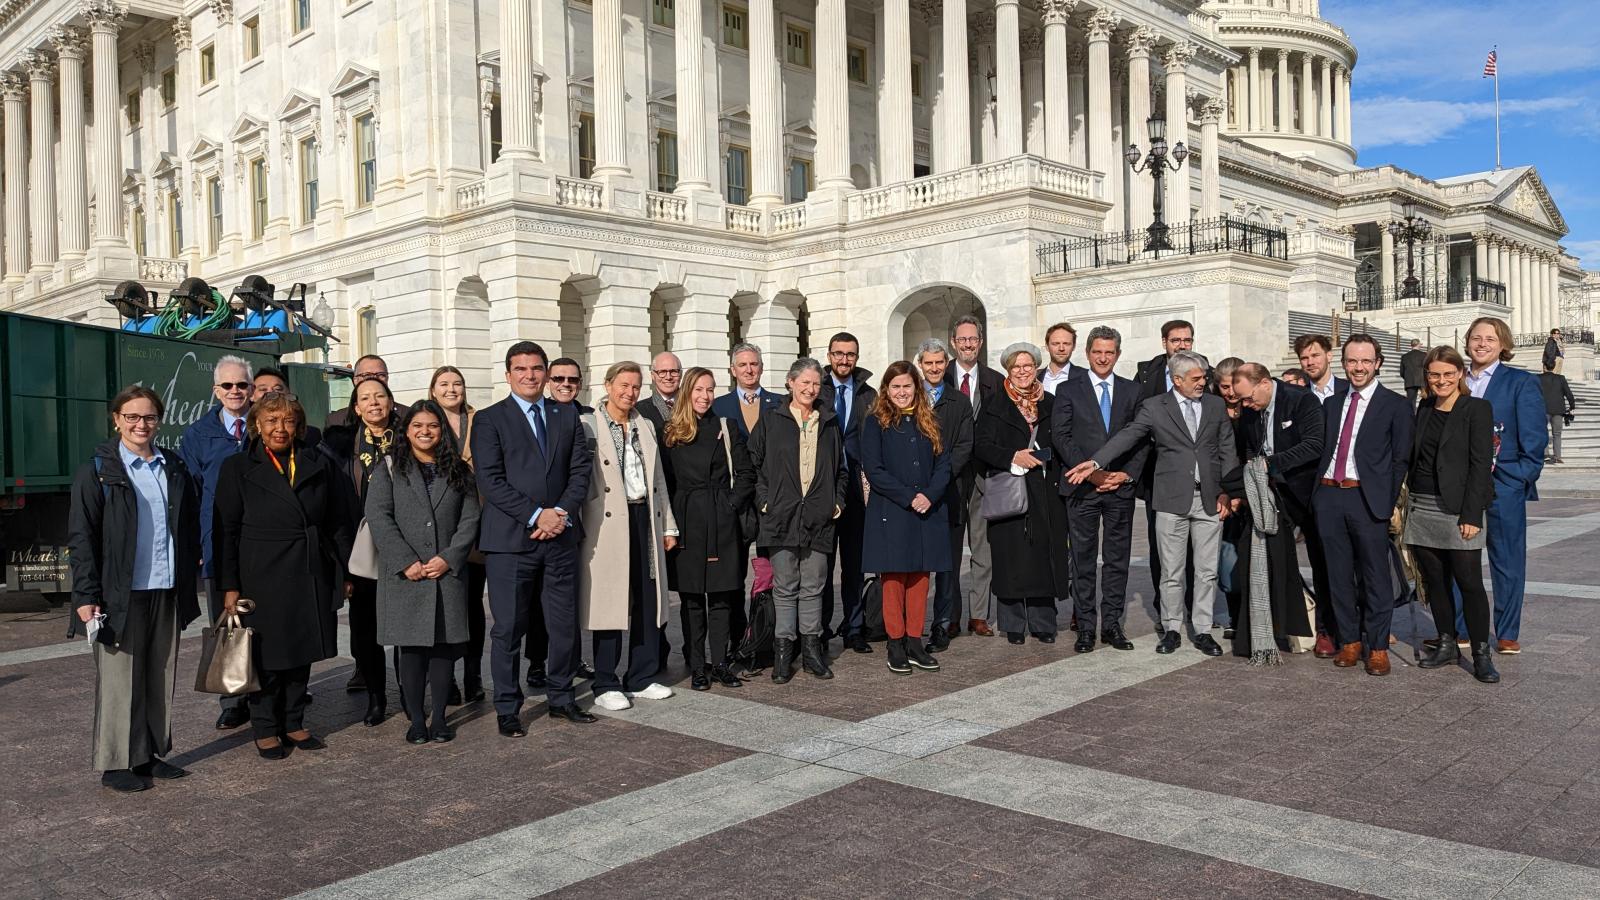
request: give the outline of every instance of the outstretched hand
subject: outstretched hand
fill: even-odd
[[[1093,461],[1086,461],[1074,467],[1066,473],[1067,480],[1074,485],[1082,484],[1086,480],[1098,469]]]

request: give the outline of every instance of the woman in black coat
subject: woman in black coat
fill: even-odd
[[[367,487],[375,467],[382,465],[393,454],[399,429],[392,393],[382,380],[370,379],[357,385],[352,395],[345,423],[325,429],[320,450],[334,463],[333,468],[342,475],[346,506],[347,526],[352,534],[357,533],[363,514]],[[346,689],[367,691],[368,705],[363,722],[374,727],[383,721],[387,713],[386,674],[383,647],[377,640],[376,600],[376,581],[352,575],[349,618],[351,652],[356,664],[360,687],[353,682]]]
[[[975,425],[973,455],[980,465],[980,478],[1022,470],[1027,494],[1027,511],[1024,515],[989,521],[989,540],[992,558],[992,590],[999,603],[999,624],[1012,644],[1023,644],[1025,631],[1044,643],[1053,643],[1057,632],[1055,599],[1070,595],[1067,554],[1062,551],[1067,533],[1064,506],[1058,493],[1059,468],[1040,447],[1047,447],[1050,440],[1039,441],[1039,424],[1050,422],[1054,398],[1043,390],[1036,374],[1040,351],[1031,344],[1019,343],[1008,346],[1001,359],[1006,376],[1003,390],[983,404]]]
[[[862,468],[870,487],[865,511],[862,568],[879,574],[884,625],[888,637],[886,655],[889,669],[898,674],[910,674],[913,667],[936,672],[940,667],[921,641],[931,572],[949,572],[952,562],[945,494],[951,480],[951,453],[943,444],[940,425],[918,375],[909,362],[896,361],[885,370],[872,411],[863,421],[859,443]]]
[[[198,487],[179,455],[156,446],[155,438],[165,406],[159,395],[138,385],[125,388],[110,403],[111,418],[118,437],[95,448],[93,459],[80,466],[74,479],[69,517],[70,568],[75,616],[70,619],[68,637],[74,637],[80,624],[93,628],[96,680],[93,749],[94,766],[102,772],[102,786],[121,792],[144,791],[147,779],[175,779],[188,773],[160,759],[171,751],[171,711],[179,632],[199,615],[196,586],[201,540]]]
[[[248,698],[257,749],[264,758],[281,759],[288,755],[286,742],[308,751],[326,746],[302,725],[311,664],[337,655],[336,612],[345,597],[344,566],[352,547],[345,489],[326,457],[304,446],[305,412],[293,395],[273,394],[251,406],[246,425],[253,441],[247,450],[223,462],[215,495],[214,529],[218,588],[224,592],[224,614],[240,613],[243,624],[254,630],[254,654],[260,689]],[[247,610],[240,598],[252,601]]]
[[[703,368],[689,369],[664,430],[664,461],[672,476],[671,504],[679,529],[678,544],[668,561],[685,614],[685,646],[693,690],[708,690],[713,682],[735,688],[744,683],[726,667],[731,610],[741,599],[743,584],[741,516],[753,523],[755,472],[736,427],[710,412],[717,384],[713,372]]]

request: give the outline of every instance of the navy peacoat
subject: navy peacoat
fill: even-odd
[[[863,538],[862,570],[875,573],[944,572],[952,568],[949,520],[944,504],[952,473],[949,450],[935,454],[932,442],[918,429],[910,416],[901,416],[886,429],[875,416],[869,415],[861,426],[859,440],[861,464],[871,489],[867,502]],[[927,513],[918,514],[909,507],[919,492],[934,504]]]

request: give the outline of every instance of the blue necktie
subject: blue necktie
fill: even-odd
[[[851,385],[847,384],[836,386],[835,411],[840,423],[841,433],[848,432],[848,420],[847,395]],[[845,454],[847,460],[849,455],[846,449]]]
[[[1099,405],[1102,421],[1107,434],[1109,435],[1111,418],[1111,402],[1109,392],[1109,383],[1103,381],[1099,383],[1100,393]]]
[[[538,404],[532,404],[529,411],[532,419],[534,434],[542,455],[548,456],[548,451],[546,427],[541,408]]]

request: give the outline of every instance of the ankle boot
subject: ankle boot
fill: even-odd
[[[1471,652],[1473,663],[1473,675],[1478,681],[1488,684],[1498,683],[1501,678],[1492,661],[1491,644],[1487,641],[1479,642],[1475,641],[1471,643]]]
[[[1430,669],[1442,667],[1452,664],[1459,659],[1460,654],[1453,634],[1441,632],[1439,643],[1426,651],[1418,662],[1418,667],[1424,669]]]
[[[911,668],[907,658],[906,639],[902,638],[891,638],[886,643],[886,665],[891,672],[902,675],[911,675]]]
[[[821,679],[830,679],[834,677],[827,660],[826,652],[819,636],[813,635],[805,635],[801,637],[802,657],[802,663],[805,670],[814,676]]]
[[[939,671],[939,664],[924,645],[919,637],[908,635],[902,641],[906,655],[911,665],[926,671]]]
[[[774,640],[772,675],[772,679],[775,683],[784,684],[791,680],[793,673],[793,652],[794,640],[778,638]]]

